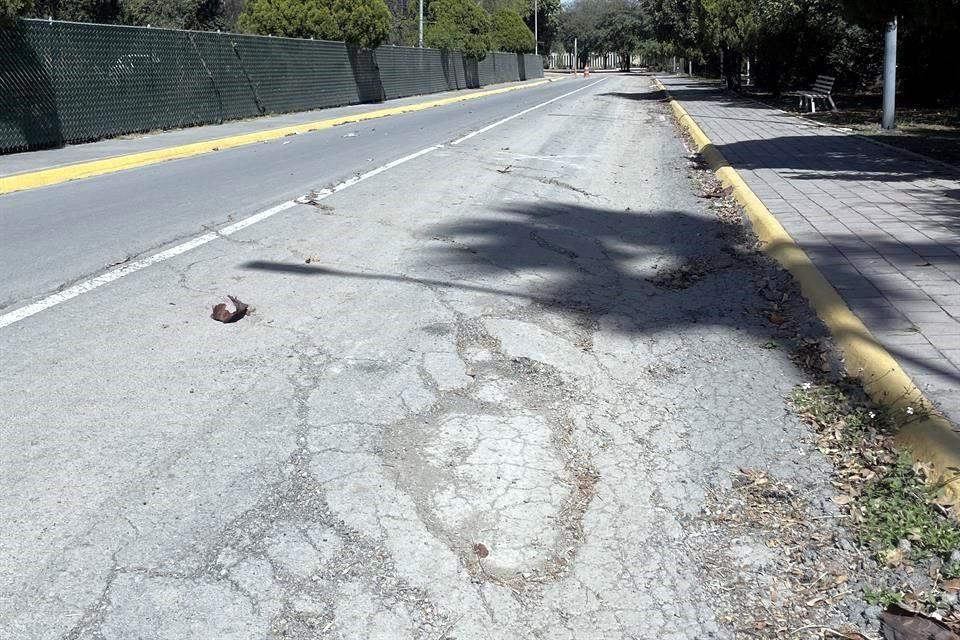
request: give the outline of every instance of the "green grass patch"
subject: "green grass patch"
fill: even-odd
[[[805,384],[795,390],[788,399],[795,412],[814,427],[818,436],[818,449],[833,460],[838,480],[835,484],[842,495],[836,501],[847,509],[859,543],[875,553],[879,559],[891,563],[937,557],[947,560],[952,552],[960,548],[960,524],[935,502],[941,486],[928,484],[923,469],[913,464],[894,448],[893,435],[895,422],[887,412],[869,400],[855,380],[848,379],[833,383]],[[960,574],[960,565],[952,569]]]
[[[895,549],[903,539],[911,542],[911,557],[916,560],[934,556],[947,557],[955,550],[960,548],[960,528],[955,521],[946,517],[934,503],[940,487],[926,483],[908,459],[900,457],[894,465],[865,486],[859,501],[859,511],[856,515],[860,543],[874,549]]]
[[[903,600],[903,594],[898,591],[884,587],[875,589],[868,587],[864,589],[864,601],[870,605],[886,608],[893,604],[900,604]]]

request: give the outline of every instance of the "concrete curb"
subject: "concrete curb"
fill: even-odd
[[[668,97],[677,122],[690,133],[701,154],[725,186],[732,189],[732,194],[745,210],[766,254],[780,262],[800,283],[803,294],[830,331],[843,353],[847,373],[862,380],[863,388],[874,401],[890,410],[900,424],[896,442],[917,461],[929,465],[937,479],[946,482],[944,490],[953,505],[960,507],[960,438],[951,422],[938,412],[895,359],[873,336],[811,260],[719,151],[679,102],[672,98],[664,85],[655,79],[656,84]]]

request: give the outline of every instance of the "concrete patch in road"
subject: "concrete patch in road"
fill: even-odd
[[[499,341],[504,352],[513,358],[526,358],[543,363],[572,374],[590,374],[596,372],[596,368],[589,355],[563,338],[548,331],[537,324],[521,320],[496,318],[485,320],[484,324],[491,336]]]
[[[18,522],[34,494],[12,491],[0,546],[27,539],[29,547],[3,558],[0,601],[15,612],[14,630],[42,624],[52,639],[64,634],[50,619],[64,611],[51,560],[61,561],[101,514],[81,511],[82,498],[54,504],[77,477],[95,477],[97,505],[117,503],[122,515],[135,514],[138,566],[117,566],[111,576],[173,574],[169,582],[142,584],[167,595],[140,605],[128,595],[111,614],[112,631],[136,635],[145,619],[161,620],[206,584],[217,587],[183,609],[216,634],[205,613],[217,599],[264,637],[401,637],[419,640],[517,638],[723,640],[715,594],[700,572],[705,542],[693,534],[704,494],[741,465],[762,466],[802,480],[804,490],[829,483],[814,454],[799,456],[793,447],[809,435],[805,425],[783,411],[783,395],[803,379],[784,353],[754,346],[767,331],[748,267],[708,274],[684,291],[661,291],[645,280],[664,256],[719,250],[712,218],[690,192],[673,125],[617,128],[544,117],[452,151],[446,148],[377,182],[337,196],[338,217],[278,216],[233,242],[218,243],[107,288],[0,335],[16,358],[5,358],[2,387],[20,415],[32,415],[65,395],[87,396],[105,379],[116,396],[143,402],[85,403],[66,433],[37,424],[9,431],[18,438],[58,439],[35,464],[0,449],[0,455],[31,487],[50,509]],[[199,427],[180,434],[171,426],[201,423],[225,434],[250,429],[243,443],[276,442],[237,476],[243,493],[217,499],[218,479],[205,488],[201,521],[178,529],[167,522],[190,517],[192,500],[137,512],[143,476],[168,485],[164,495],[184,494],[179,466],[163,461],[196,447]],[[557,172],[557,179],[601,195],[611,206],[580,202],[572,191],[478,168],[507,143],[526,156],[604,151],[585,171]],[[226,289],[257,305],[257,314],[226,331],[208,320],[210,292]],[[40,551],[32,542],[47,512],[71,516],[62,537]],[[232,471],[199,456],[181,456],[198,487]],[[102,594],[112,584],[84,557],[64,564]],[[643,103],[608,100],[603,108],[611,120],[645,108]],[[92,541],[100,558],[131,557],[113,538]],[[195,405],[187,388],[195,377],[213,382]],[[173,331],[156,327],[186,313],[200,318]],[[109,437],[87,425],[122,424]],[[108,601],[76,595],[88,611]],[[104,313],[115,309],[122,321],[104,328]],[[640,186],[637,176],[660,175],[656,185]],[[92,623],[79,638],[95,638],[102,630]],[[424,175],[450,178],[425,189]],[[504,211],[502,192],[521,198]],[[585,92],[571,110],[594,104]],[[303,265],[307,255],[321,255],[324,263]],[[249,363],[253,343],[263,358]],[[163,386],[157,396],[136,393]]]

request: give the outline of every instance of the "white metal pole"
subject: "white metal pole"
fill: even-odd
[[[896,76],[897,56],[897,35],[898,29],[897,18],[895,17],[887,26],[885,37],[885,59],[883,89],[883,110],[882,125],[884,129],[895,129]]]
[[[574,50],[573,71],[575,76],[578,68],[578,56],[577,43],[577,39],[575,36],[574,43]]]
[[[424,0],[419,0],[419,21],[418,44],[419,48],[423,48],[424,44],[423,28],[424,26]]]
[[[539,46],[538,23],[538,0],[535,0],[534,5],[534,15],[535,49],[535,54],[539,54]]]

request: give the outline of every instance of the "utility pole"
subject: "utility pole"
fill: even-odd
[[[539,47],[538,24],[538,0],[534,0],[534,22],[535,44],[535,54],[539,54]]]
[[[574,50],[573,71],[575,77],[577,72],[579,62],[578,62],[577,39],[575,36],[574,41]]]
[[[419,48],[423,48],[424,44],[424,37],[423,33],[424,21],[423,19],[424,15],[424,0],[419,0],[419,21],[418,44]]]
[[[885,58],[883,88],[883,108],[882,127],[889,130],[895,128],[896,77],[897,55],[897,38],[898,26],[897,19],[895,16],[892,21],[888,23],[885,35]]]

